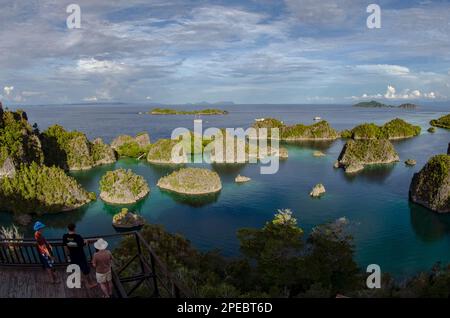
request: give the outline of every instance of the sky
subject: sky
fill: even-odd
[[[51,104],[97,102],[125,102],[174,104],[229,101],[237,103],[351,103],[373,99],[392,104],[407,102],[441,102],[450,100],[450,1],[334,0],[197,0],[156,0],[152,1],[130,0],[0,0],[0,100],[5,104]],[[367,6],[372,3],[380,6],[381,28],[367,28]],[[66,21],[70,14],[65,11],[70,4],[78,4],[81,10],[80,28],[68,28]]]

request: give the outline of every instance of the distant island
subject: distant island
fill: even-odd
[[[228,114],[228,111],[217,109],[211,109],[195,110],[189,111],[172,109],[168,108],[155,108],[149,112],[148,113],[152,115],[224,115]]]
[[[357,107],[374,108],[392,108],[411,109],[416,109],[418,106],[414,104],[410,103],[405,103],[398,106],[389,105],[375,101],[371,100],[373,101],[365,102],[360,102],[356,104],[353,105],[353,107]]]

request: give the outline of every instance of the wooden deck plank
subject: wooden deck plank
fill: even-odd
[[[83,287],[79,289],[69,289],[66,284],[67,275],[64,268],[59,268],[55,271],[59,282],[58,284],[51,284],[49,280],[48,275],[43,269],[27,268],[8,268],[0,267],[0,298],[98,298],[103,296],[99,286],[89,289]],[[91,277],[94,282],[95,278],[93,271],[91,271]]]

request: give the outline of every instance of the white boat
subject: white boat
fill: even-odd
[[[315,119],[313,120],[318,121],[322,119],[322,118],[318,116],[317,116],[313,118]]]
[[[256,118],[255,121],[257,122],[261,122],[265,120],[265,118]]]

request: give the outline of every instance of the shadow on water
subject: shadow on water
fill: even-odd
[[[344,180],[351,183],[357,180],[378,183],[382,184],[392,173],[395,167],[395,162],[390,164],[368,165],[362,170],[356,173],[350,174],[344,172],[343,169],[339,169],[339,174],[340,172],[344,176]]]
[[[420,205],[410,202],[409,201],[410,215],[410,219],[412,227],[417,236],[424,242],[432,242],[437,241],[441,239],[446,235],[450,235],[450,215],[446,214],[440,214],[432,211]]]
[[[282,144],[293,146],[296,146],[308,149],[315,150],[325,151],[329,149],[336,141],[337,140],[306,140],[304,141],[283,141]]]
[[[123,209],[121,208],[127,208],[130,212],[140,214],[142,214],[145,201],[145,198],[133,204],[123,205],[112,205],[104,203],[102,209],[102,210],[106,212],[107,215],[113,216],[118,213]]]
[[[239,163],[213,163],[212,165],[211,163],[211,168],[220,175],[232,175],[234,176],[238,174],[246,167],[247,163],[237,164]]]
[[[84,217],[89,208],[89,204],[85,206],[76,210],[52,214],[48,214],[41,216],[33,216],[33,223],[37,220],[41,221],[49,227],[56,229],[66,229],[67,225],[71,223],[76,224],[81,221]]]
[[[220,196],[220,192],[212,193],[213,194],[197,195],[188,195],[180,194],[169,191],[161,190],[162,195],[171,197],[174,200],[179,203],[188,205],[192,207],[202,207],[216,202]]]
[[[184,168],[187,166],[184,164],[161,164],[145,163],[151,168],[154,173],[156,178],[158,179],[167,175],[173,172],[182,168]]]

